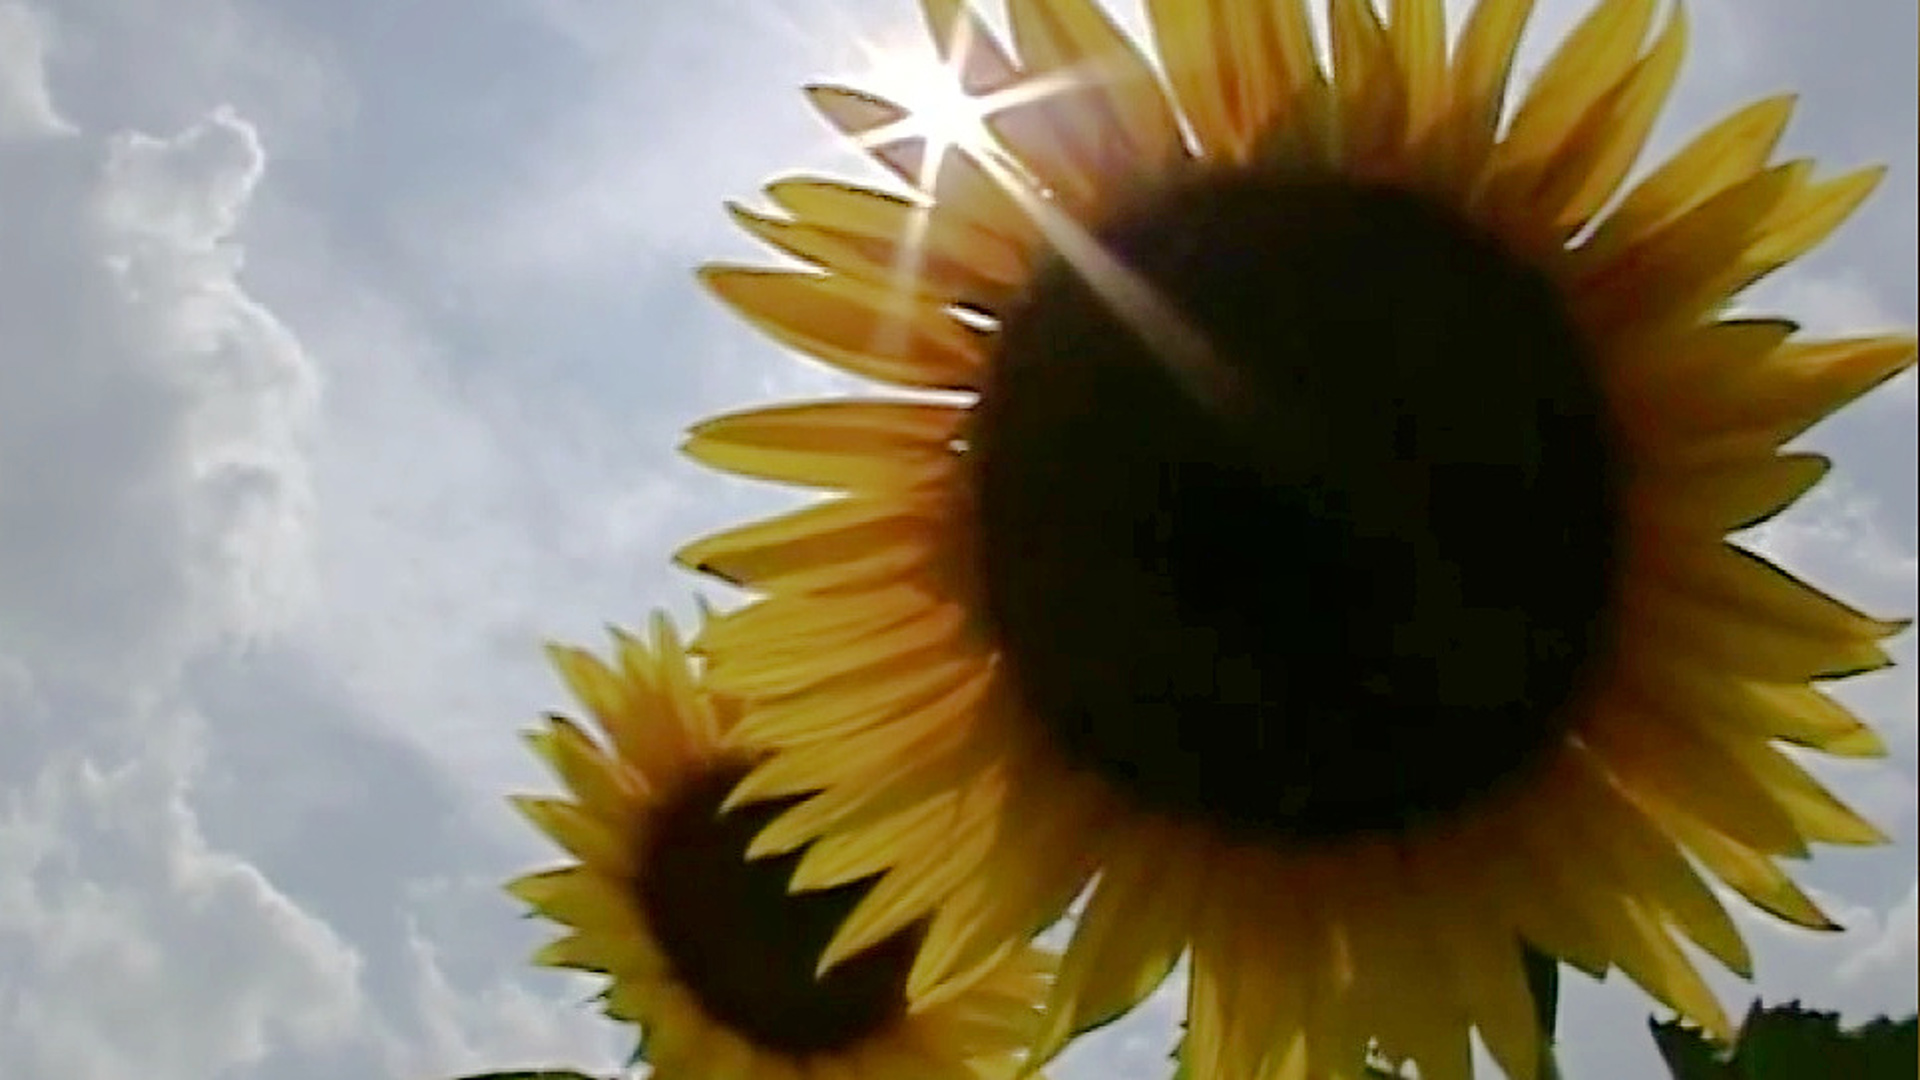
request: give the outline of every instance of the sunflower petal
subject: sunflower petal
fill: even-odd
[[[1008,13],[1016,45],[1026,66],[1043,80],[1050,75],[1066,76],[1083,87],[1091,124],[1074,126],[1091,138],[1096,153],[1092,161],[1107,177],[1124,160],[1154,168],[1180,145],[1178,129],[1164,93],[1150,66],[1099,5],[1089,0],[1009,0]],[[1069,89],[1062,95],[1076,101],[1081,95]]]
[[[1827,181],[1802,187],[1780,205],[1766,224],[1763,235],[1746,255],[1752,262],[1770,270],[1797,259],[1822,241],[1850,216],[1878,185],[1886,173],[1885,166],[1876,166],[1855,171]]]
[[[916,584],[901,582],[878,589],[821,597],[777,598],[752,604],[717,619],[702,632],[700,647],[714,655],[708,670],[722,667],[751,669],[766,662],[783,662],[795,652],[812,653],[818,644],[835,645],[857,641],[926,611],[933,603]]]
[[[1798,437],[1831,414],[1914,365],[1916,353],[1914,338],[1894,336],[1789,343],[1754,364],[1728,369],[1717,379],[1688,395],[1693,408],[1690,426],[1707,432],[1758,431],[1777,446]]]
[[[1450,154],[1449,171],[1456,185],[1480,175],[1495,139],[1521,34],[1533,8],[1533,0],[1479,0],[1465,19],[1456,48],[1452,77],[1448,149]]]
[[[946,405],[866,400],[844,400],[785,405],[720,416],[696,424],[682,450],[689,456],[713,468],[762,479],[847,491],[866,491],[907,486],[923,479],[953,456],[950,443],[965,413]]]
[[[752,743],[779,746],[843,737],[850,732],[885,723],[937,695],[955,687],[979,670],[980,658],[972,655],[962,655],[917,667],[906,666],[849,686],[835,696],[803,695],[754,703],[734,733],[739,740]]]
[[[1712,828],[1701,819],[1667,801],[1642,791],[1631,791],[1627,794],[1642,806],[1659,824],[1719,879],[1757,907],[1795,925],[1821,932],[1841,929],[1765,855]]]
[[[1789,95],[1756,101],[1709,128],[1636,186],[1602,222],[1579,254],[1583,266],[1608,261],[1624,248],[1637,244],[1703,203],[1750,179],[1765,165],[1786,126],[1796,100]]]
[[[835,805],[840,823],[853,820],[852,809],[874,805],[874,795],[928,771],[949,758],[978,756],[957,753],[974,747],[968,727],[955,720],[976,705],[988,675],[984,675],[895,722],[850,736],[789,747],[761,764],[733,790],[723,807],[727,809],[750,802],[807,793],[824,788],[810,802],[823,799]],[[784,813],[759,834],[749,852],[752,858],[785,853],[811,834],[793,832],[808,815],[798,815],[807,803]],[[916,763],[910,770],[898,767],[903,760]]]
[[[1592,107],[1547,169],[1534,212],[1549,216],[1561,241],[1580,231],[1614,194],[1638,159],[1655,122],[1670,93],[1686,50],[1687,30],[1684,7],[1676,4],[1664,29],[1653,46],[1620,83]]]
[[[1649,570],[1661,576],[1670,588],[1715,605],[1735,609],[1754,619],[1813,636],[1877,639],[1897,634],[1909,624],[1907,620],[1878,620],[1855,610],[1798,579],[1761,556],[1732,544],[1720,543],[1709,545],[1676,545],[1661,551],[1648,561]]]
[[[924,138],[908,134],[905,125],[912,113],[903,106],[878,95],[844,86],[817,84],[804,87],[809,101],[832,126],[862,147],[880,164],[910,185],[918,186],[924,151]]]
[[[1391,0],[1388,27],[1392,53],[1406,88],[1408,127],[1413,142],[1421,139],[1447,106],[1447,48],[1444,12],[1441,0]]]
[[[1582,115],[1623,78],[1636,60],[1654,14],[1655,0],[1602,0],[1558,46],[1519,105],[1504,139],[1495,150],[1492,170],[1497,173],[1517,166],[1545,161],[1557,148]]]
[[[1735,461],[1677,473],[1661,475],[1640,483],[1629,498],[1635,522],[1688,539],[1674,543],[1709,541],[1763,523],[1789,507],[1821,481],[1830,471],[1832,460],[1821,454],[1792,453],[1751,460]]]
[[[1437,948],[1446,956],[1455,982],[1489,1051],[1511,1080],[1534,1080],[1539,1058],[1540,1032],[1522,965],[1519,939],[1503,921],[1486,917],[1498,905],[1476,903],[1480,889],[1471,877],[1463,882],[1460,869],[1448,856],[1458,854],[1454,845],[1437,843],[1406,844],[1411,884],[1428,916]]]
[[[1721,192],[1604,262],[1597,262],[1578,286],[1578,302],[1590,323],[1609,325],[1629,319],[1641,325],[1688,321],[1725,299],[1731,291],[1747,281],[1743,260],[1758,231],[1803,181],[1808,165],[1802,161],[1767,169]]]
[[[1210,157],[1233,154],[1240,143],[1230,114],[1229,70],[1214,51],[1218,33],[1218,5],[1208,0],[1147,0],[1146,7],[1156,49],[1177,101],[1198,142],[1199,148]]]
[[[1018,79],[1019,69],[969,0],[922,0],[922,10],[937,52],[942,60],[957,65],[962,89],[969,94],[981,95],[1003,87]]]
[[[507,883],[506,890],[541,915],[555,922],[589,932],[639,936],[641,930],[634,912],[615,883],[583,864],[523,875]]]
[[[1878,846],[1891,842],[1886,834],[1857,814],[1779,750],[1755,740],[1738,739],[1719,729],[1717,733],[1732,754],[1737,757],[1758,782],[1766,787],[1800,833],[1811,841],[1852,846]]]
[[[1863,723],[1844,707],[1813,686],[1745,683],[1738,689],[1750,705],[1750,714],[1773,737],[1832,755],[1869,758],[1886,756],[1888,749],[1875,731]]]
[[[1766,788],[1722,746],[1704,737],[1689,724],[1664,722],[1659,714],[1614,708],[1583,732],[1584,741],[1598,756],[1620,788],[1677,807],[1752,850],[1803,857],[1807,851],[1803,837]]]
[[[588,810],[602,821],[618,829],[631,815],[635,800],[644,792],[633,772],[624,768],[608,757],[596,742],[575,724],[562,717],[549,715],[547,729],[529,733],[528,741]]]
[[[927,558],[937,542],[928,504],[889,493],[884,497],[830,499],[791,513],[713,535],[682,548],[672,558],[681,565],[737,585],[778,593],[840,588],[887,581]]]
[[[748,321],[779,342],[854,374],[906,386],[939,389],[972,389],[978,377],[983,354],[974,334],[939,306],[897,292],[888,287],[843,276],[738,267],[707,266],[701,276],[709,288]]]
[[[1331,45],[1336,92],[1340,107],[1342,149],[1349,167],[1361,174],[1388,167],[1396,158],[1407,139],[1407,95],[1386,30],[1371,0],[1330,0],[1329,11]]]
[[[1163,981],[1187,944],[1187,932],[1199,900],[1197,874],[1167,874],[1164,853],[1176,850],[1177,834],[1165,825],[1148,824],[1115,851],[1104,866],[1063,959],[1042,1031],[1035,1041],[1034,1057],[1046,1061],[1057,1055],[1077,1031],[1105,1022],[1133,1007]]]
[[[1004,304],[1027,274],[1020,248],[942,212],[938,206],[921,206],[900,202],[897,220],[888,221],[886,212],[872,213],[871,218],[837,226],[810,220],[788,220],[728,204],[728,212],[738,226],[768,245],[831,273],[853,277],[944,303],[968,303],[991,308]],[[886,196],[873,192],[877,206],[891,206]]]
[[[1753,612],[1749,606],[1714,597],[1700,597],[1679,593],[1643,579],[1623,590],[1621,608],[1636,632],[1679,653],[1689,655],[1733,673],[1760,681],[1786,683],[1839,678],[1890,667],[1892,660],[1872,636],[1837,636],[1808,632]]]
[[[1749,979],[1752,974],[1752,956],[1726,910],[1670,840],[1604,776],[1604,766],[1577,753],[1561,775],[1574,781],[1561,789],[1573,812],[1566,814],[1567,822],[1585,835],[1595,852],[1611,858],[1613,871],[1624,892],[1645,897],[1666,912],[1681,931],[1730,970]]]

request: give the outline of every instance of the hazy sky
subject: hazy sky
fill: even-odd
[[[605,623],[638,623],[655,604],[688,613],[693,581],[666,569],[667,552],[697,532],[779,506],[786,495],[696,472],[671,453],[678,430],[704,413],[839,385],[724,315],[690,279],[697,260],[753,253],[719,209],[775,174],[810,168],[876,178],[832,143],[794,88],[859,67],[852,35],[903,42],[919,31],[911,0],[415,0],[0,0],[0,702],[9,749],[0,759],[0,1075],[78,1080],[424,1080],[508,1064],[612,1065],[624,1040],[582,1005],[591,985],[529,970],[523,958],[540,935],[497,884],[553,855],[500,801],[508,790],[549,788],[515,736],[540,710],[567,705],[536,647],[548,636],[599,644]],[[1694,0],[1694,53],[1658,142],[1661,148],[1755,95],[1803,92],[1783,153],[1843,166],[1887,160],[1889,181],[1834,241],[1752,298],[1822,331],[1911,327],[1916,320],[1915,3],[1855,0],[1836,24],[1811,0]],[[1898,838],[1896,850],[1823,852],[1802,874],[1850,929],[1821,938],[1747,918],[1768,997],[1798,996],[1857,1015],[1915,1008],[1916,689],[1912,666],[1853,682],[1844,693],[1887,735],[1892,761],[1818,770]],[[1834,481],[1757,541],[1800,572],[1879,613],[1915,609],[1915,380],[1909,375],[1806,440],[1840,458]],[[1572,977],[1563,1021],[1570,1078],[1642,1075],[1650,1063],[1643,997],[1617,978],[1600,987]],[[1056,1077],[1159,1080],[1179,1001],[1172,985],[1139,1013],[1075,1050]],[[1530,58],[1584,6],[1543,0]],[[1736,1011],[1751,991],[1720,980]]]

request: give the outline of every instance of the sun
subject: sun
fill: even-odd
[[[924,0],[942,77],[986,135],[915,134],[914,110],[880,92],[812,86],[820,111],[913,190],[908,194],[806,176],[769,185],[776,212],[736,216],[805,267],[706,266],[701,277],[722,301],[783,346],[895,389],[884,397],[793,403],[712,418],[693,427],[685,451],[711,467],[827,492],[821,502],[689,544],[681,562],[755,594],[699,636],[708,678],[743,709],[732,738],[766,757],[731,798],[796,800],[753,840],[755,857],[823,843],[878,880],[822,953],[824,970],[926,919],[906,993],[931,1008],[1086,895],[1032,1060],[1139,1001],[1187,953],[1189,1062],[1196,1080],[1356,1076],[1370,1045],[1441,1080],[1468,1076],[1473,1032],[1513,1077],[1532,1077],[1540,1041],[1521,960],[1528,947],[1597,977],[1620,970],[1665,1006],[1721,1034],[1729,1023],[1681,939],[1744,975],[1752,960],[1711,881],[1799,926],[1833,926],[1779,866],[1819,843],[1875,844],[1885,837],[1810,777],[1786,748],[1875,757],[1879,738],[1826,694],[1826,683],[1890,663],[1882,643],[1907,625],[1854,610],[1737,542],[1819,483],[1833,463],[1789,445],[1817,422],[1914,363],[1910,336],[1810,339],[1788,318],[1730,313],[1745,289],[1814,248],[1869,195],[1880,169],[1824,175],[1810,161],[1774,159],[1793,101],[1775,97],[1740,107],[1648,171],[1636,167],[1688,51],[1686,9],[1649,0],[1599,0],[1519,92],[1509,85],[1530,2],[1478,0],[1450,40],[1439,0],[1329,0],[1324,42],[1301,0],[1148,0],[1156,64],[1091,0],[1009,0],[1010,47],[958,0]],[[967,127],[931,105],[927,130]]]

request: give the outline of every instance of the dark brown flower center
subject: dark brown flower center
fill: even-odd
[[[816,978],[814,972],[825,945],[870,886],[871,880],[808,893],[790,894],[787,887],[800,854],[747,862],[743,856],[753,837],[794,800],[754,804],[720,815],[719,806],[749,768],[743,764],[721,767],[689,784],[656,814],[642,854],[639,894],[647,917],[676,976],[711,1017],[765,1050],[801,1056],[844,1049],[887,1027],[904,1015],[904,986],[919,940],[919,929],[902,932]]]
[[[1549,279],[1454,213],[1404,191],[1337,180],[1231,170],[1186,180],[1113,214],[1093,232],[1107,253],[1147,283],[1209,355],[1203,390],[1132,327],[1164,318],[1137,304],[1118,309],[1102,279],[1055,257],[1003,319],[995,364],[971,433],[988,609],[1016,681],[1062,751],[1154,810],[1207,820],[1242,837],[1287,844],[1403,827],[1460,808],[1521,771],[1565,731],[1567,708],[1606,645],[1618,541],[1618,468],[1590,353]]]

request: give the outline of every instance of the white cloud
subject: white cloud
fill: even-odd
[[[11,883],[0,903],[0,950],[24,952],[0,987],[13,1006],[0,1015],[0,1061],[11,1075],[112,1079],[132,1075],[191,1080],[259,1062],[274,1044],[311,1045],[339,1036],[353,1025],[360,1007],[358,954],[324,925],[300,909],[246,862],[207,846],[184,799],[188,777],[162,752],[102,766],[91,760],[66,758],[46,762],[31,789],[13,791],[0,830],[0,878]],[[168,727],[168,717],[145,716],[153,728]]]
[[[209,845],[187,800],[200,749],[198,724],[174,693],[179,665],[203,647],[272,626],[300,569],[308,509],[301,442],[315,382],[308,361],[284,326],[244,291],[233,233],[260,176],[264,158],[252,128],[231,112],[216,112],[172,137],[95,137],[59,123],[44,86],[36,17],[10,6],[0,16],[9,116],[39,115],[39,125],[10,124],[0,142],[0,188],[9,210],[0,226],[0,320],[9,330],[0,371],[0,643],[9,654],[7,687],[27,724],[13,743],[25,755],[0,793],[0,949],[11,961],[0,969],[0,1070],[10,1075],[199,1079],[262,1060],[275,1044],[308,1045],[339,1036],[359,1009],[358,954],[243,860]]]

